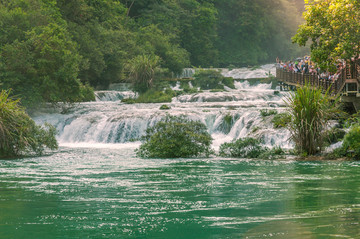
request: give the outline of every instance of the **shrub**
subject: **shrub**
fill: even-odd
[[[273,110],[263,109],[261,110],[260,111],[260,115],[264,118],[272,115],[276,115],[278,113],[277,110]]]
[[[242,138],[244,139],[239,139],[230,143],[225,143],[220,146],[219,155],[225,157],[245,158],[262,159],[277,159],[285,157],[286,153],[283,149],[279,147],[275,147],[270,149],[262,145],[262,141],[258,139],[252,138]]]
[[[308,155],[313,155],[321,151],[323,147],[326,130],[329,121],[337,111],[337,98],[333,102],[328,91],[323,94],[321,88],[313,89],[308,84],[303,87],[300,87],[287,98],[286,102],[288,106],[288,113],[290,114],[291,120],[288,125],[291,135],[291,140],[295,143],[296,149],[299,153],[304,153]]]
[[[182,91],[185,92],[187,94],[192,94],[201,93],[195,88],[187,88]]]
[[[267,150],[267,148],[263,147],[261,144],[261,140],[253,138],[242,138],[244,139],[239,139],[230,143],[225,143],[220,146],[219,155],[225,157],[247,158],[257,158]]]
[[[231,65],[227,65],[229,66],[227,67],[229,71],[234,70],[232,69],[236,68],[236,66],[232,64],[229,64]]]
[[[190,80],[181,80],[180,83],[180,88],[184,90],[188,89],[192,89],[191,88],[189,84]]]
[[[147,129],[146,134],[142,139],[143,143],[137,151],[137,156],[144,158],[184,158],[202,156],[208,156],[213,152],[210,147],[212,139],[205,126],[202,122],[186,119],[184,115],[179,117],[171,116],[167,116],[164,120],[158,123],[153,127]]]
[[[269,159],[271,160],[283,158],[285,157],[286,153],[282,148],[277,146],[271,149],[270,150],[266,148],[266,150],[257,158],[265,159]]]
[[[160,108],[160,110],[167,110],[171,109],[171,107],[167,105],[162,105]]]
[[[226,86],[232,89],[235,89],[234,80],[232,77],[225,77],[222,79],[222,83]]]
[[[337,128],[332,128],[326,132],[326,136],[325,138],[327,143],[329,144],[333,144],[338,142],[344,139],[344,137],[346,133],[343,129]]]
[[[221,84],[224,77],[223,77],[219,71],[213,70],[199,70],[201,71],[197,71],[194,76],[195,80],[194,79],[194,84],[199,87],[203,90],[218,89],[224,89],[224,86]]]
[[[135,104],[136,102],[136,100],[131,98],[124,98],[126,99],[122,99],[121,102],[127,104]]]
[[[171,102],[173,97],[177,95],[176,94],[173,90],[169,89],[165,89],[167,90],[163,91],[149,90],[139,96],[135,101],[137,103],[162,103]]]
[[[279,113],[281,114],[276,114],[271,121],[273,125],[274,128],[281,128],[285,127],[291,122],[291,118],[290,114],[286,113]]]
[[[0,158],[12,157],[33,152],[37,154],[42,154],[45,148],[53,149],[57,149],[57,143],[55,137],[56,131],[54,127],[48,124],[43,127],[37,126],[33,120],[26,114],[24,109],[19,104],[19,100],[14,100],[9,97],[9,91],[1,91],[0,94]]]
[[[354,125],[346,135],[345,135],[342,148],[343,148],[342,152],[346,152],[346,156],[351,157],[356,159],[360,159],[360,125]]]

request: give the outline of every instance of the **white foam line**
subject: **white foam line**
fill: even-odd
[[[95,143],[60,143],[59,145],[60,147],[77,148],[103,148],[116,149],[135,148],[139,147],[141,143],[139,142],[132,142],[130,143],[115,144]]]

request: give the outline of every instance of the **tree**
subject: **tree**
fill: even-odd
[[[198,121],[189,120],[183,116],[178,117],[172,116],[167,116],[165,119],[159,122],[153,127],[147,129],[146,134],[143,138],[144,142],[137,151],[137,156],[145,158],[184,158],[202,156],[209,156],[212,152],[210,147],[212,139],[205,125]]]
[[[311,56],[314,61],[318,63],[321,68],[325,69],[334,68],[334,64],[337,59],[348,59],[359,56],[360,52],[360,2],[355,0],[315,0],[312,4],[308,5],[304,15],[306,22],[299,27],[297,34],[293,37],[293,41],[302,46],[306,45],[309,40],[311,45]]]
[[[175,43],[175,37],[174,33],[170,34],[164,34],[156,25],[150,25],[145,27],[140,27],[138,35],[138,45],[142,46],[142,51],[144,51],[144,54],[151,54],[159,56],[161,58],[160,65],[162,68],[167,69],[173,73],[180,74],[184,68],[190,65],[189,58],[189,53],[184,49]]]
[[[78,78],[78,74],[80,66],[81,58],[78,52],[78,47],[68,30],[66,22],[61,16],[55,0],[44,1],[36,0],[25,1],[23,0],[15,0],[6,5],[6,7],[0,9],[0,24],[1,28],[0,41],[0,80],[2,89],[13,89],[12,93],[22,98],[21,103],[28,107],[38,107],[40,103],[47,102],[55,103],[60,102],[74,102],[83,100],[83,93],[92,89],[81,84]]]
[[[183,9],[180,20],[181,21],[180,30],[181,45],[190,53],[190,60],[192,65],[207,67],[217,65],[218,51],[215,46],[217,39],[216,23],[217,21],[217,10],[213,4],[208,1],[203,1],[203,2],[192,0],[188,0],[184,1],[180,1],[180,5]]]
[[[35,98],[34,104],[41,102],[49,102],[53,103],[60,102],[76,102],[79,98],[81,84],[77,77],[80,58],[77,52],[75,43],[70,38],[65,28],[54,23],[48,25],[34,28],[26,34],[26,40],[21,42],[16,40],[12,43],[4,46],[1,53],[0,74],[2,78],[3,86],[7,88],[13,88],[15,94],[20,94],[24,96],[25,104]]]

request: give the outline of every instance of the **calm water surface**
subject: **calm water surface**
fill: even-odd
[[[36,158],[29,158],[7,161],[0,161],[0,238],[296,238],[360,238],[360,162],[311,162],[247,160],[214,158],[210,159],[146,160],[136,158],[133,148],[63,148],[59,152],[51,156]]]

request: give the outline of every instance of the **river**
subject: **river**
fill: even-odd
[[[268,147],[279,145],[285,148],[292,148],[291,143],[287,140],[289,133],[284,129],[274,130],[269,121],[260,116],[261,109],[275,109],[280,112],[284,110],[284,92],[278,93],[276,87],[270,83],[251,83],[247,81],[236,82],[237,89],[214,93],[208,92],[174,98],[169,111],[158,110],[161,104],[143,104],[127,105],[120,103],[119,98],[133,96],[132,92],[98,92],[98,101],[79,104],[66,112],[52,109],[44,109],[33,116],[38,123],[49,122],[58,128],[59,151],[43,156],[0,161],[0,238],[197,238],[360,238],[360,163],[348,161],[313,161],[228,159],[216,157],[205,159],[141,159],[136,157],[134,151],[140,144],[135,140],[142,135],[148,126],[154,125],[167,113],[174,115],[186,114],[190,118],[200,120],[206,124],[214,140],[213,146],[215,151],[221,143],[248,136],[260,136]],[[258,74],[252,71],[244,74]],[[231,116],[231,122],[224,119]]]

